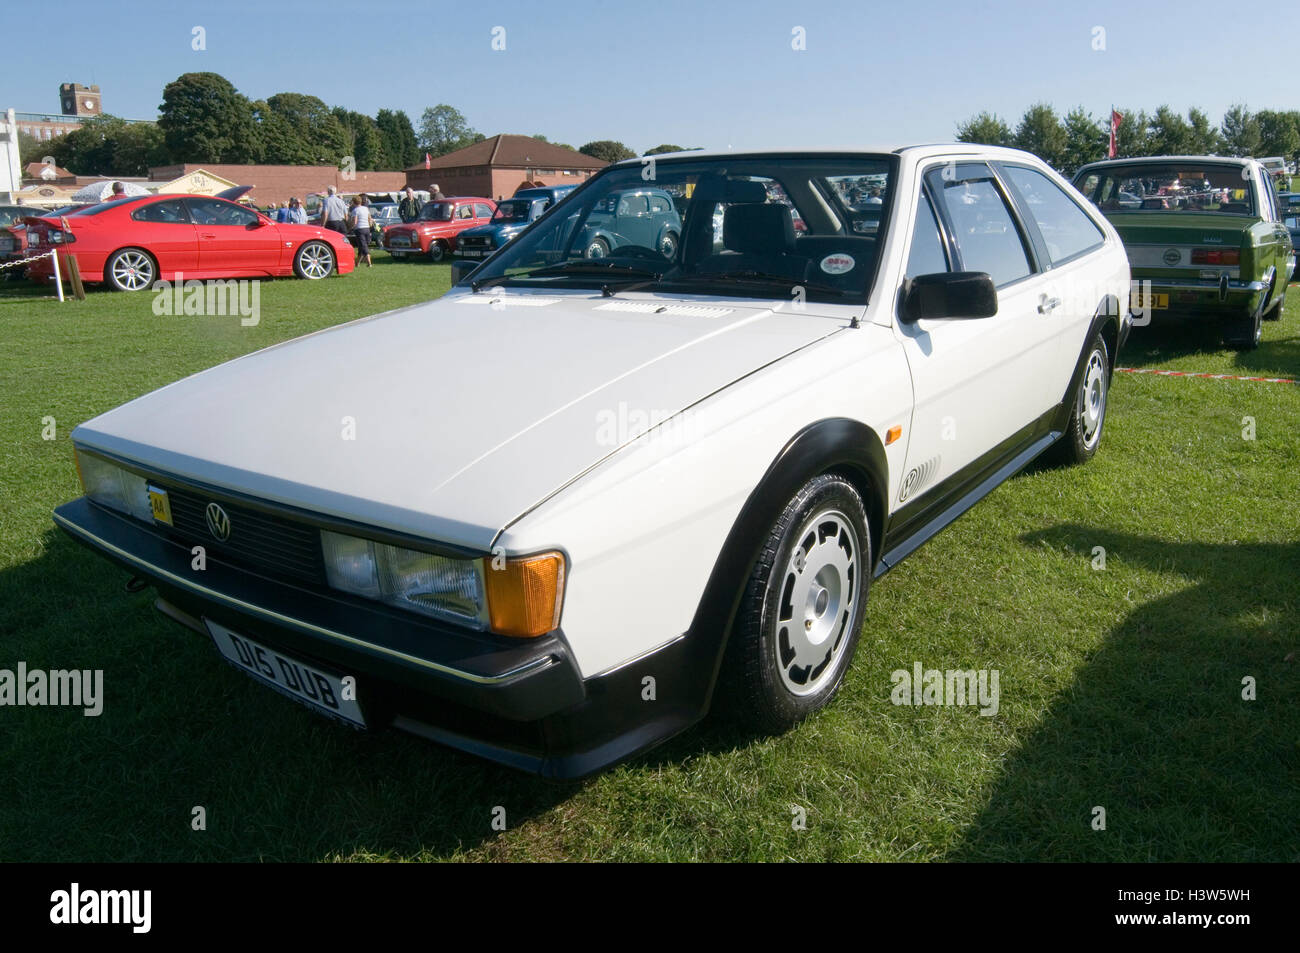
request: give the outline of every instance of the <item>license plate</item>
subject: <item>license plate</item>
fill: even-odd
[[[319,712],[362,728],[366,727],[365,719],[355,697],[355,684],[351,684],[346,691],[341,677],[318,669],[236,633],[208,619],[203,619],[219,651],[231,663],[257,680]]]
[[[485,253],[479,250],[464,249],[460,253],[462,257],[473,258],[478,258],[483,257]]]
[[[169,526],[173,525],[173,521],[167,491],[149,484],[147,490],[154,519]]]
[[[1131,310],[1156,310],[1169,309],[1169,295],[1165,293],[1151,293],[1144,296],[1140,293],[1133,293],[1131,297]]]
[[[394,250],[390,250],[390,256],[397,258],[401,258],[405,256],[406,252],[402,251]]]

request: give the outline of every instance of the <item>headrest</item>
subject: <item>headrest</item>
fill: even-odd
[[[795,233],[789,205],[749,203],[728,206],[725,212],[723,227],[723,244],[729,250],[743,253],[776,254],[793,252],[795,242]]]

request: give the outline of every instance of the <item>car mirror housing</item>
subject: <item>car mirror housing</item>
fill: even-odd
[[[913,277],[905,281],[902,290],[902,319],[909,322],[925,318],[982,318],[996,315],[998,308],[997,293],[990,274],[982,272],[946,272]]]

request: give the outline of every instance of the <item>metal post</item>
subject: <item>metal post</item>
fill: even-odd
[[[58,259],[57,249],[50,251],[52,258],[54,275],[58,298],[59,302],[64,302],[64,294],[63,290]]]

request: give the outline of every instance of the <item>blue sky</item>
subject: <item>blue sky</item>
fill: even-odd
[[[57,112],[59,82],[99,83],[107,112],[132,118],[155,118],[164,85],[185,71],[218,71],[252,99],[292,90],[373,115],[380,108],[401,108],[417,123],[425,106],[450,102],[481,132],[539,133],[577,146],[592,139],[618,139],[639,152],[663,142],[707,148],[904,143],[952,139],[956,122],[988,108],[1014,124],[1026,106],[1043,99],[1063,112],[1078,104],[1103,117],[1109,105],[1203,107],[1217,123],[1229,104],[1245,101],[1252,109],[1293,107],[1297,98],[1287,92],[1295,74],[1278,33],[1266,33],[1268,47],[1246,43],[1265,24],[1258,14],[1227,29],[1223,2],[1059,4],[1050,0],[967,3],[791,3],[772,0],[563,4],[294,0],[176,2],[120,0],[110,4],[65,0],[56,6],[61,20],[81,26],[59,30],[51,52],[19,44],[6,55],[0,108]],[[193,27],[206,30],[206,51],[192,50]],[[505,51],[492,50],[493,27],[505,27]],[[791,49],[794,27],[806,32],[806,50]],[[1105,50],[1093,50],[1097,27],[1104,29]]]

